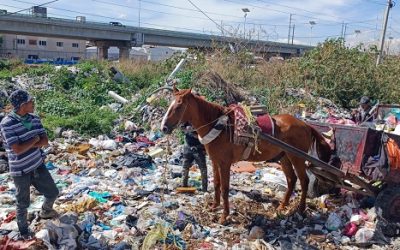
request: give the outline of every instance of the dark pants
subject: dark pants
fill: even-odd
[[[17,176],[13,177],[16,188],[16,192],[17,222],[20,233],[24,234],[28,233],[27,210],[30,204],[30,186],[32,185],[45,197],[44,202],[42,206],[42,210],[48,211],[53,209],[53,205],[59,193],[59,191],[52,177],[49,172],[44,165],[42,165],[32,172],[21,176]]]
[[[201,173],[202,183],[202,191],[206,192],[208,187],[208,183],[207,168],[206,161],[205,152],[204,148],[198,147],[191,147],[187,145],[186,144],[184,148],[183,159],[183,186],[188,186],[188,182],[189,170],[192,165],[193,161],[195,161],[199,168]]]

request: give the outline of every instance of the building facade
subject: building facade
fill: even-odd
[[[77,40],[71,39],[29,36],[23,35],[0,34],[0,58],[9,58],[32,59],[67,60],[76,60],[85,58],[86,44],[86,40]]]

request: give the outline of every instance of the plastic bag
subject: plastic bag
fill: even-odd
[[[335,231],[339,229],[342,225],[341,219],[339,215],[336,213],[331,213],[328,218],[325,224],[325,226],[328,230],[333,231]]]
[[[355,239],[357,243],[367,243],[371,240],[374,235],[375,231],[374,229],[366,228],[360,228],[355,235]]]

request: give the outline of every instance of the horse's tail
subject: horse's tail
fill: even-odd
[[[311,130],[313,141],[315,142],[317,154],[319,159],[325,162],[327,162],[329,161],[332,154],[332,150],[330,146],[325,140],[323,136],[314,128],[312,126],[308,125]]]

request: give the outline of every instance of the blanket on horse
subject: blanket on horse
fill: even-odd
[[[234,125],[233,136],[233,143],[241,145],[248,145],[243,155],[243,159],[247,159],[250,154],[251,149],[253,148],[256,142],[257,131],[253,131],[253,133],[249,133],[250,125],[255,125],[259,128],[261,132],[269,135],[274,136],[274,123],[272,117],[268,114],[264,114],[254,117],[252,115],[250,111],[246,112],[244,107],[236,104],[233,104],[228,107],[233,111],[233,121]]]

